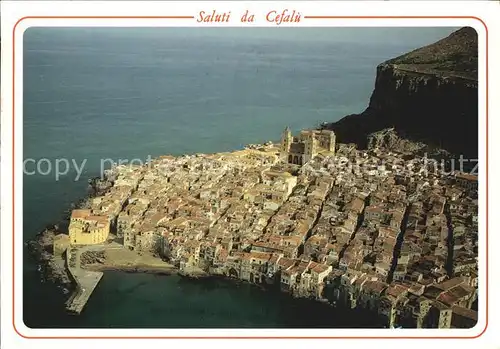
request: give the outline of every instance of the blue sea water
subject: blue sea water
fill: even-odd
[[[41,164],[39,169],[30,162],[25,170],[36,174],[25,175],[23,184],[24,214],[23,231],[25,240],[31,238],[47,224],[57,222],[72,203],[84,197],[88,179],[101,173],[101,160],[140,159],[167,154],[204,153],[234,150],[246,144],[278,139],[285,125],[295,131],[314,126],[323,121],[334,121],[348,114],[362,111],[366,106],[373,88],[377,65],[385,60],[432,42],[449,34],[454,28],[320,28],[296,29],[238,28],[202,30],[194,28],[29,28],[24,38],[23,151],[25,159],[32,159]],[[329,327],[375,326],[373,321],[351,314],[337,314],[309,302],[297,301],[252,287],[219,281],[211,283],[142,274],[107,273],[80,317],[68,317],[62,309],[62,300],[53,286],[40,282],[35,263],[24,252],[24,321],[28,327]],[[85,161],[83,174],[75,181],[77,174],[73,167],[57,180],[53,171],[45,175],[49,165],[54,168],[58,158],[80,165]],[[309,310],[309,316],[300,315]]]

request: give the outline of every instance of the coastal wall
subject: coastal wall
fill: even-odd
[[[54,226],[50,226],[35,236],[35,238],[26,243],[28,251],[38,263],[38,270],[40,271],[42,279],[46,281],[50,281],[60,286],[62,291],[65,295],[72,291],[73,291],[75,285],[68,270],[65,260],[59,256],[54,256],[53,249],[54,238],[58,235],[58,229]]]
[[[73,293],[66,302],[66,307],[67,311],[73,314],[80,314],[83,310],[90,297],[100,281],[103,275],[103,272],[82,270],[80,263],[80,256],[81,252],[78,249],[68,248],[66,256],[67,269],[71,279],[75,286]]]
[[[78,279],[79,278],[76,278],[74,273],[74,269],[71,265],[72,263],[71,258],[73,254],[70,248],[69,247],[66,251],[66,267],[67,273],[74,287],[73,286],[73,291],[69,298],[68,298],[66,302],[66,306],[69,308],[75,299],[76,298],[82,293],[82,288],[81,284]]]

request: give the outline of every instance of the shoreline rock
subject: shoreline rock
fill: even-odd
[[[38,271],[40,275],[42,282],[49,281],[60,287],[64,295],[76,289],[69,275],[65,266],[65,261],[62,259],[55,258],[52,253],[52,249],[54,238],[59,232],[57,226],[48,226],[41,232],[36,235],[35,238],[29,241],[25,244],[30,255],[36,262]]]
[[[247,285],[257,288],[262,291],[268,292],[292,299],[298,302],[315,302],[311,304],[322,305],[334,309],[337,305],[329,303],[326,299],[318,299],[301,295],[291,292],[282,292],[277,284],[260,284],[252,283],[222,275],[201,270],[189,268],[182,270],[174,266],[162,267],[158,267],[143,265],[128,266],[124,265],[110,265],[100,254],[101,250],[97,252],[92,252],[91,256],[87,256],[89,262],[94,260],[95,263],[87,264],[83,264],[82,268],[89,271],[112,272],[118,272],[128,274],[135,274],[140,273],[161,276],[178,276],[191,282],[217,283],[220,282],[227,283],[234,287],[240,287]],[[38,262],[45,280],[49,280],[58,286],[65,297],[64,303],[69,299],[76,289],[76,285],[72,282],[67,273],[66,268],[58,268],[51,255],[47,251],[47,246],[51,246],[54,236],[59,233],[57,229],[48,227],[47,229],[37,235],[37,239],[32,240],[29,244],[31,250],[37,258]]]
[[[30,256],[34,261],[40,276],[41,282],[51,282],[61,289],[61,291],[65,296],[71,293],[77,288],[70,276],[64,259],[53,256],[53,247],[54,237],[59,234],[67,234],[63,232],[69,224],[69,220],[72,210],[76,208],[86,208],[90,207],[90,198],[103,194],[112,186],[112,179],[113,171],[108,169],[102,177],[94,177],[89,180],[89,188],[86,196],[79,200],[64,211],[63,216],[58,224],[48,224],[42,231],[38,232],[35,236],[24,243]]]

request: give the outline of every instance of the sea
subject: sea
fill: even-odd
[[[456,28],[254,28],[112,28],[32,27],[25,32],[23,42],[23,154],[25,162],[23,189],[23,233],[25,241],[31,239],[47,225],[59,222],[72,204],[85,197],[89,178],[97,176],[112,162],[138,162],[159,156],[219,152],[240,149],[247,144],[278,140],[286,125],[294,132],[363,111],[367,105],[374,86],[377,64],[445,37]],[[80,317],[66,314],[63,305],[64,298],[56,286],[41,279],[35,261],[23,249],[23,319],[26,326],[33,328],[299,328],[323,327],[355,328],[380,326],[375,318],[355,311],[334,309],[324,304],[296,299],[251,285],[222,280],[190,280],[176,276],[106,272]]]

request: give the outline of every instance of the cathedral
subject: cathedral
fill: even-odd
[[[284,130],[281,142],[281,156],[282,160],[290,164],[303,165],[320,153],[326,153],[335,154],[335,134],[333,131],[325,130],[302,130],[298,137],[293,137],[289,128],[288,127]]]

